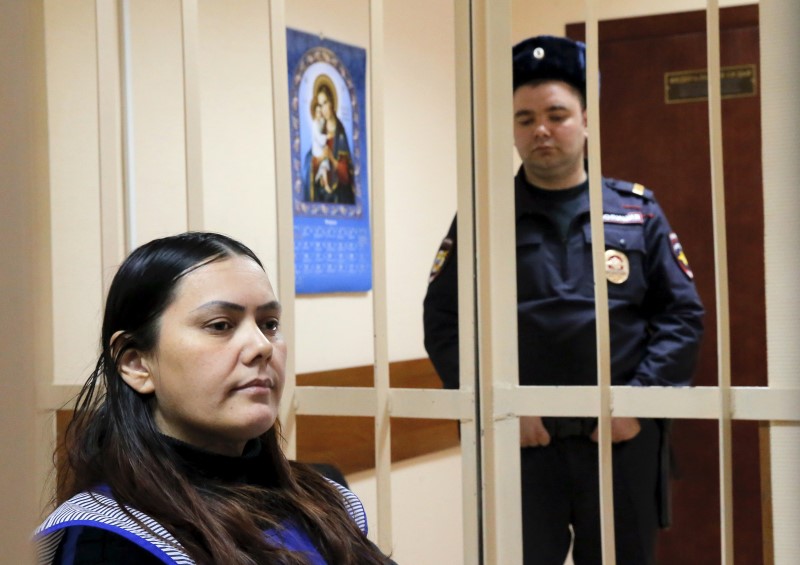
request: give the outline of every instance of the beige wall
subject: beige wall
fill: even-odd
[[[41,352],[38,344],[40,283],[41,247],[40,230],[47,231],[47,222],[39,222],[42,192],[46,184],[47,162],[41,148],[45,131],[43,22],[40,1],[0,2],[0,106],[2,129],[0,137],[0,238],[4,244],[0,248],[0,400],[0,541],[3,562],[24,564],[30,561],[29,536],[38,519],[38,504],[41,487],[36,475],[37,437],[35,422],[36,376],[41,367],[37,357]]]

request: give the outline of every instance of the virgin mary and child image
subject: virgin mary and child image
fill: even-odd
[[[336,90],[332,80],[326,74],[321,74],[315,79],[310,106],[310,133],[311,147],[304,160],[304,201],[337,204],[355,204],[353,163],[346,131],[336,113],[337,101]]]

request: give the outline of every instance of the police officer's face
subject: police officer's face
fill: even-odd
[[[514,133],[515,145],[521,158],[528,181],[542,188],[567,188],[577,185],[585,179],[583,160],[586,135],[586,112],[582,110],[579,93],[566,83],[559,81],[548,81],[533,86],[525,85],[516,89],[513,100],[514,114]]]

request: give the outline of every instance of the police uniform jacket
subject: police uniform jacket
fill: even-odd
[[[703,309],[692,280],[693,276],[677,238],[651,192],[640,185],[604,177],[602,190],[613,384],[674,386],[689,384],[702,332]],[[520,385],[596,385],[596,343],[590,220],[588,190],[583,191],[576,216],[572,219],[565,238],[548,215],[542,211],[536,192],[527,182],[521,169],[515,180],[519,371]],[[455,218],[434,264],[424,305],[425,347],[446,388],[458,388],[457,263],[457,235]]]

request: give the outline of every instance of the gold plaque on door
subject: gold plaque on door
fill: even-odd
[[[669,104],[700,101],[706,101],[708,96],[707,72],[704,68],[699,70],[676,71],[664,73],[665,102]],[[757,89],[756,64],[723,67],[721,71],[722,99],[752,96],[756,96]]]

